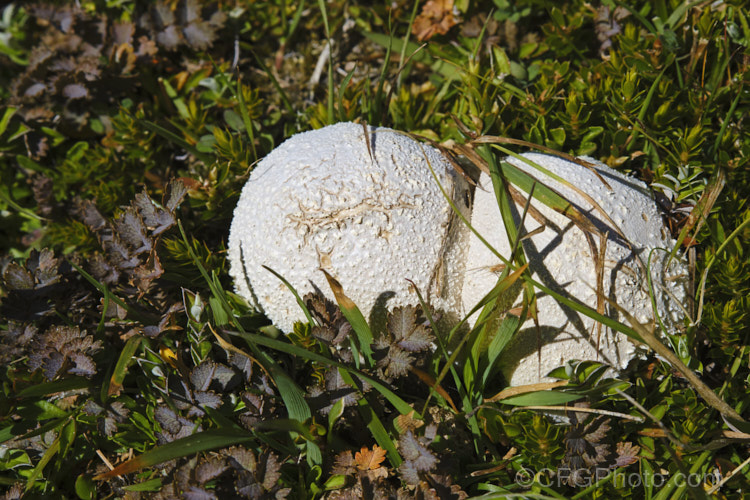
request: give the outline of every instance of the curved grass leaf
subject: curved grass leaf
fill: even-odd
[[[260,335],[254,334],[234,332],[226,332],[231,335],[235,335],[247,339],[252,342],[304,359],[339,368],[354,374],[359,378],[366,381],[375,389],[379,392],[402,414],[407,414],[414,409],[392,391],[379,381],[355,369],[298,346]]]
[[[162,482],[160,478],[156,478],[139,483],[123,487],[122,489],[126,491],[140,492],[143,491],[152,492],[156,492],[160,490],[162,486]]]
[[[487,349],[488,364],[483,372],[482,381],[482,385],[485,386],[487,382],[495,372],[496,363],[499,358],[501,353],[511,338],[521,325],[520,317],[512,315],[508,315],[501,323],[498,330]]]
[[[118,394],[122,388],[122,384],[126,375],[128,366],[140,344],[143,339],[142,335],[133,335],[126,343],[118,359],[111,377],[107,392],[107,396],[110,396]]]
[[[208,166],[212,163],[212,157],[200,152],[196,147],[191,145],[181,137],[175,133],[161,126],[147,120],[138,120],[138,123],[145,128],[157,134],[165,139],[187,151],[196,158]]]
[[[298,304],[302,309],[306,317],[308,323],[315,324],[311,315],[307,307],[302,299],[299,295],[295,288],[280,274],[268,266],[262,265],[263,268],[270,272],[280,280],[291,292],[294,296]]]
[[[37,478],[52,458],[57,454],[60,449],[60,439],[58,436],[45,452],[29,476],[27,480],[25,491],[29,491],[33,486]]]
[[[34,385],[26,388],[20,391],[15,396],[19,398],[34,397],[39,397],[66,391],[71,391],[83,389],[88,389],[92,387],[92,381],[83,377],[72,377],[59,380]]]
[[[539,392],[534,392],[499,400],[496,402],[503,404],[515,406],[551,406],[564,404],[584,397],[577,394],[549,391],[541,391]]]
[[[8,106],[5,111],[1,120],[0,118],[0,136],[4,133],[12,116],[14,115],[18,108],[13,106]]]
[[[397,467],[402,464],[402,459],[396,448],[395,444],[365,396],[363,394],[357,401],[359,412],[376,441],[381,448],[385,449],[393,467]],[[342,379],[351,386],[356,388],[357,386],[349,373],[345,370],[339,369]]]
[[[109,471],[93,478],[97,480],[105,480],[116,476],[130,473],[171,460],[210,450],[222,448],[253,441],[255,437],[249,434],[244,435],[235,429],[218,429],[206,431],[182,438],[153,449],[121,464]]]
[[[325,276],[340,308],[343,314],[352,326],[359,342],[359,349],[365,357],[370,367],[373,367],[372,350],[373,336],[369,326],[361,312],[351,299],[345,295],[342,285],[326,271],[321,269]]]

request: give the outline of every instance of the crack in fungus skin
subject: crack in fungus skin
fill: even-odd
[[[373,198],[368,198],[351,206],[328,210],[319,205],[315,206],[311,205],[305,206],[301,199],[298,203],[299,212],[287,215],[287,219],[292,223],[288,229],[303,229],[303,240],[306,247],[310,234],[333,228],[340,231],[348,225],[367,216],[371,217],[375,214],[381,214],[385,217],[385,221],[378,229],[378,236],[383,238],[382,234],[388,232],[385,228],[391,225],[391,213],[401,209],[410,210],[415,208],[415,204],[403,200],[408,197],[402,194],[396,203],[390,204],[384,204]]]

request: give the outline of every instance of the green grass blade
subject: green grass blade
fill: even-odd
[[[658,87],[659,82],[665,73],[668,66],[667,64],[657,76],[651,86],[641,106],[636,122],[639,126],[633,128],[632,137],[629,141],[627,148],[628,151],[632,151],[637,144],[637,139],[639,134],[640,126],[643,122],[650,106],[651,101]]]
[[[106,286],[97,280],[74,262],[70,262],[70,265],[106,297],[128,312],[129,318],[148,323],[154,320],[156,318],[151,318],[139,313],[118,297],[112,294]]]
[[[420,291],[416,285],[410,281],[412,287],[416,293],[424,314],[433,331],[436,341],[444,359],[448,360],[450,355],[438,327],[431,314],[428,306],[424,300]],[[464,385],[453,364],[450,364],[450,370],[459,393],[463,398],[466,393]],[[428,407],[432,395],[436,393],[435,386],[440,386],[436,378],[434,385],[430,385],[430,394],[424,404],[422,413],[424,414]]]
[[[290,418],[296,419],[302,422],[307,421],[312,415],[310,408],[304,398],[304,393],[289,375],[284,371],[275,362],[269,367],[269,371],[273,377],[280,395],[286,406]]]
[[[634,7],[625,2],[623,2],[620,0],[609,0],[604,3],[612,3],[627,10],[639,21],[643,24],[650,33],[654,35],[658,35],[658,31],[655,26]]]
[[[255,141],[253,124],[246,104],[242,90],[241,79],[238,78],[236,90],[232,87],[238,102],[241,116],[246,130],[253,154],[253,161],[258,161],[258,156],[255,145]]]
[[[482,378],[482,385],[485,387],[488,381],[495,372],[495,368],[499,359],[500,355],[507,344],[512,337],[518,330],[522,324],[519,318],[513,315],[508,315],[501,323],[498,330],[487,349],[488,364],[485,369]]]
[[[298,27],[303,13],[305,9],[306,0],[300,0],[297,5],[295,13],[291,23],[289,24],[284,41],[285,43],[293,36],[296,31]]]
[[[121,488],[126,491],[141,492],[141,491],[150,492],[157,492],[161,489],[162,485],[161,479],[157,478],[138,483]]]
[[[373,335],[367,322],[361,312],[351,299],[345,295],[343,288],[337,280],[324,270],[322,270],[333,292],[337,302],[343,314],[352,326],[359,343],[359,349],[364,356],[370,368],[374,365],[372,354]]]
[[[721,244],[710,258],[704,270],[697,290],[700,292],[705,289],[707,277],[711,268],[715,263],[719,255],[721,255],[728,246],[731,243],[741,235],[750,225],[750,216],[748,216]],[[700,324],[703,303],[702,298],[699,300],[700,308],[697,316],[696,323]]]
[[[249,345],[253,354],[263,365],[267,369],[274,381],[284,402],[290,417],[304,422],[311,417],[312,413],[304,398],[304,393],[284,370],[267,353],[260,351],[254,343],[250,340]],[[182,237],[191,258],[208,285],[214,298],[220,301],[231,322],[240,332],[244,332],[243,328],[235,314],[217,280],[211,278],[202,263],[195,254],[190,244],[181,221],[177,222]]]
[[[346,370],[354,374],[358,377],[366,381],[385,397],[400,413],[407,414],[414,409],[381,382],[353,368],[325,357],[325,356],[309,351],[301,347],[282,341],[255,334],[234,332],[228,332],[226,333],[244,338],[248,338],[253,342],[266,347],[311,361]],[[415,418],[422,418],[418,416]]]
[[[504,399],[498,400],[497,403],[515,406],[553,406],[565,404],[582,398],[584,396],[578,394],[549,391],[539,391],[524,394]]]
[[[276,78],[263,62],[259,56],[252,51],[253,47],[248,44],[240,44],[246,46],[246,48],[252,52],[258,65],[259,65],[262,71],[268,76],[282,101],[283,104],[287,112],[292,115],[296,113],[295,109],[286,93]]]
[[[45,452],[29,476],[26,484],[25,491],[29,491],[33,486],[37,478],[52,458],[57,454],[60,449],[60,440],[58,436]]]
[[[364,395],[360,393],[360,397],[357,402],[359,411],[376,441],[381,448],[385,449],[393,467],[397,467],[403,462],[390,436]],[[345,370],[340,370],[343,380],[356,389],[357,386],[349,373]]]
[[[17,108],[9,105],[6,109],[3,115],[2,119],[0,119],[0,137],[4,133],[12,117],[16,113]]]
[[[711,158],[717,159],[716,156],[720,146],[722,138],[724,135],[728,126],[731,122],[731,118],[735,111],[741,97],[742,97],[744,89],[744,81],[740,85],[736,96],[732,102],[731,106],[722,122],[719,132],[709,154]]]
[[[93,385],[91,381],[83,377],[73,377],[34,385],[26,388],[20,391],[16,394],[16,398],[39,397],[44,396],[60,392],[84,389],[91,389]]]
[[[117,394],[121,391],[123,382],[127,373],[127,369],[141,343],[144,339],[144,337],[140,335],[134,335],[125,344],[116,364],[110,380],[107,392],[107,396],[111,396]]]
[[[405,67],[407,49],[409,45],[409,40],[412,33],[412,28],[417,15],[418,10],[419,2],[414,2],[408,25],[407,31],[404,37],[400,51],[400,64]],[[396,88],[400,90],[402,81],[405,76],[400,70],[397,77]]]
[[[46,220],[46,219],[38,215],[33,211],[23,207],[14,201],[11,196],[9,192],[6,191],[6,186],[0,186],[0,200],[6,203],[10,207],[17,211],[21,215],[29,219],[40,221]]]
[[[35,172],[46,173],[44,174],[50,175],[54,172],[51,168],[44,166],[25,156],[20,155],[16,155],[16,160],[21,167]]]
[[[345,77],[341,84],[339,88],[338,97],[338,102],[339,120],[344,121],[348,118],[344,111],[344,107],[343,100],[344,94],[357,68],[356,69],[356,65]]]
[[[63,425],[70,417],[68,415],[55,419],[29,432],[27,428],[37,425],[37,422],[24,422],[4,428],[0,433],[0,444],[12,439],[16,438],[20,440],[27,439],[37,436],[42,435]],[[19,426],[23,426],[23,430],[28,432],[24,433],[14,432],[14,428],[18,430]]]
[[[200,152],[196,147],[191,145],[181,137],[175,133],[161,126],[147,120],[136,120],[140,125],[149,130],[166,139],[176,145],[187,151],[196,158],[206,165],[211,165],[214,161],[210,156]]]
[[[294,296],[298,304],[303,311],[306,317],[308,323],[313,324],[315,323],[309,311],[304,302],[294,287],[280,274],[271,268],[267,266],[263,265],[262,267],[273,274],[275,276],[289,289]]]
[[[643,341],[633,328],[600,313],[580,301],[565,296],[547,287],[527,274],[522,276],[523,280],[531,284],[538,290],[555,298],[555,300],[570,308],[595,320],[610,328],[638,341]],[[447,200],[453,211],[459,218],[482,243],[503,263],[511,269],[516,269],[517,266],[502,255],[481,235],[461,213],[445,190],[431,166],[428,162],[433,178],[438,184],[445,199]],[[476,309],[470,312],[467,317],[473,315]],[[464,323],[462,322],[456,327],[459,327]],[[533,184],[529,183],[529,188]]]
[[[94,478],[96,480],[103,480],[110,479],[116,476],[132,473],[145,468],[179,458],[189,456],[200,452],[223,448],[254,441],[255,437],[249,434],[244,434],[234,429],[217,429],[202,432],[185,437],[155,448],[121,464],[113,469]]]
[[[317,0],[322,17],[324,26],[324,30],[329,49],[328,74],[327,118],[328,120],[328,125],[335,123],[334,110],[334,93],[333,70],[333,55],[332,42],[326,7],[325,0]]]

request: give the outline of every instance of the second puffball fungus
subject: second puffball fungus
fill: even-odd
[[[530,203],[538,213],[526,217],[521,241],[532,277],[546,287],[566,297],[579,301],[595,310],[601,300],[604,314],[628,323],[606,300],[611,300],[630,313],[641,323],[650,324],[655,318],[652,303],[667,327],[678,326],[683,316],[680,306],[686,295],[686,269],[683,263],[675,259],[667,269],[668,253],[674,244],[646,185],[637,179],[624,175],[591,158],[582,158],[589,167],[551,155],[529,153],[507,161],[554,190],[575,206],[598,233],[589,232],[590,242],[584,231],[568,218],[536,200]],[[500,362],[502,371],[512,386],[550,381],[545,375],[570,360],[595,360],[623,370],[636,353],[635,344],[624,335],[598,325],[594,320],[561,304],[553,297],[537,290],[538,328],[531,319],[527,320],[502,352]],[[475,193],[471,224],[498,253],[509,258],[512,246],[505,231],[490,177],[483,173]],[[497,284],[497,276],[491,271],[504,263],[472,233],[470,240],[462,298],[465,310],[469,309]],[[565,185],[526,162],[532,162],[570,183]],[[597,268],[602,270],[601,282],[603,298],[597,296]],[[510,296],[507,308],[519,305],[520,296]],[[524,207],[517,205],[515,218],[517,225]],[[647,267],[650,271],[653,287],[649,292]],[[592,198],[598,209],[589,202]]]

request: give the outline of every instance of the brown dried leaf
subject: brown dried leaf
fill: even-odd
[[[378,469],[385,458],[386,451],[377,445],[374,445],[371,451],[367,447],[363,446],[360,451],[355,453],[354,461],[357,468],[361,470],[371,470]]]
[[[168,184],[163,197],[163,205],[168,211],[173,213],[182,202],[187,191],[185,184],[180,179],[173,179]]]
[[[132,249],[134,255],[150,251],[153,245],[151,239],[146,236],[145,229],[143,221],[133,207],[127,207],[114,221],[114,226],[121,240],[125,243]]]
[[[3,274],[3,280],[6,288],[14,290],[26,290],[34,288],[34,280],[32,275],[20,265],[14,262],[10,263]]]
[[[640,447],[629,442],[619,442],[616,446],[616,467],[625,467],[634,463],[639,460],[638,454],[640,450]]]
[[[347,450],[340,453],[335,457],[334,462],[333,468],[332,470],[333,474],[348,475],[353,475],[356,471],[356,464],[351,452]]]
[[[412,411],[405,415],[399,415],[395,420],[395,424],[397,431],[401,434],[406,433],[404,432],[412,431],[423,426],[425,421],[412,418],[416,411]]]
[[[413,30],[415,34],[420,41],[428,40],[436,34],[444,34],[448,32],[450,28],[458,23],[456,19],[453,15],[454,0],[430,0],[424,4],[421,14],[415,20],[413,26]]]

